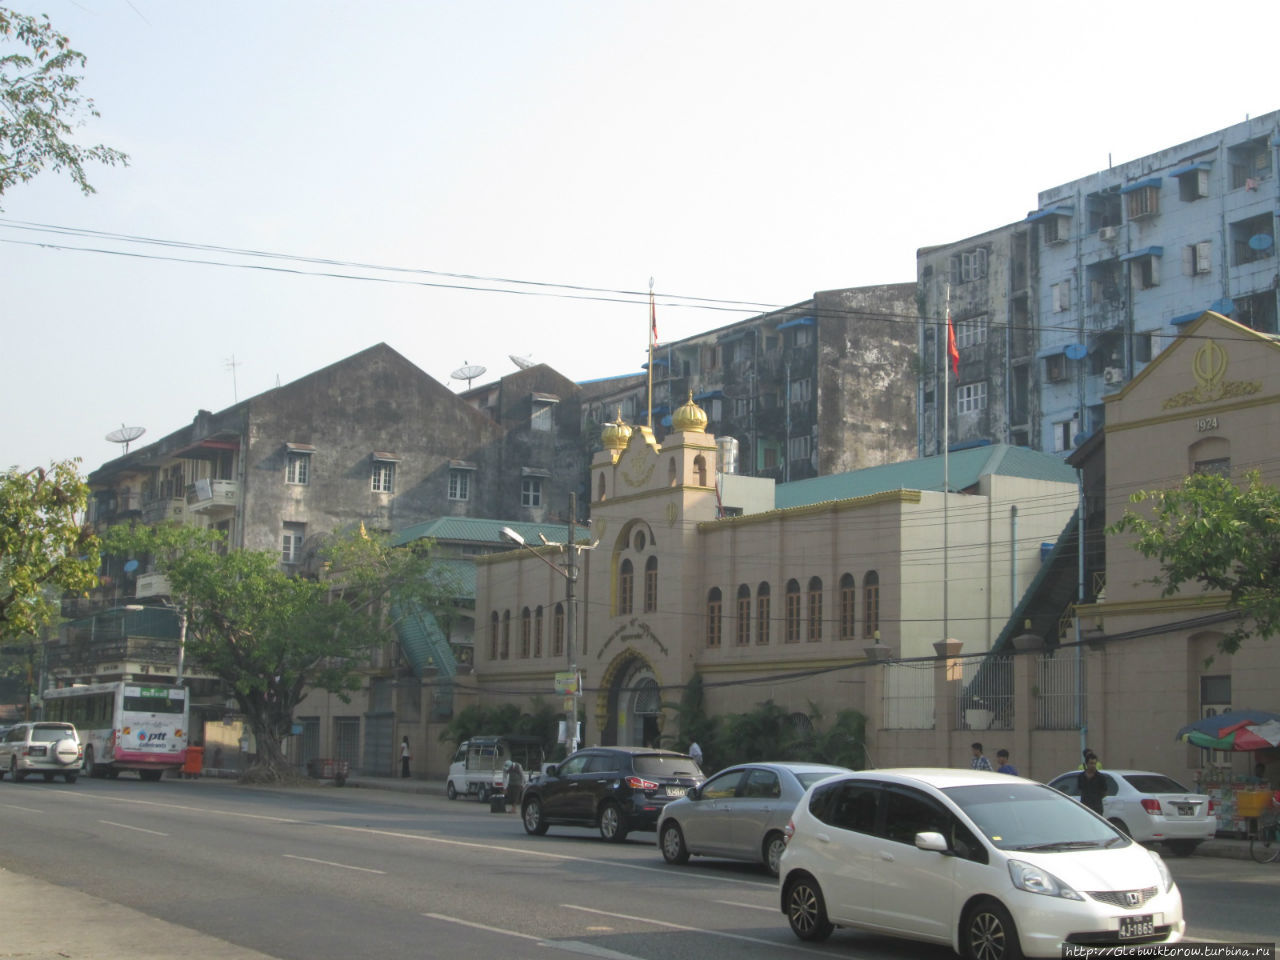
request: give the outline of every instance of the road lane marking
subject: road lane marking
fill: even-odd
[[[772,913],[780,913],[779,908],[726,900],[714,900],[713,903]]]
[[[471,928],[531,941],[541,946],[573,952],[607,960],[642,960],[642,958],[579,941],[569,941],[553,940],[508,929],[466,920],[441,914],[426,912],[423,916],[445,922],[453,923]]]
[[[314,858],[287,854],[281,855],[286,858],[309,862],[323,865],[376,874],[385,875],[386,871],[376,869],[357,866]]]
[[[25,807],[14,804],[3,804],[5,808],[36,814],[45,814],[49,811]]]
[[[163,837],[167,837],[171,834],[107,820],[100,820],[97,822],[123,829],[136,831]]]

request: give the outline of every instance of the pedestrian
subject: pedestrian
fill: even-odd
[[[688,751],[689,755],[700,767],[703,760],[703,752],[700,746],[696,741],[691,741]]]
[[[401,762],[401,778],[407,778],[410,776],[410,768],[411,752],[407,735],[402,738],[400,754]]]
[[[508,812],[517,812],[520,808],[524,785],[524,772],[522,766],[516,761],[508,761],[505,767],[506,774],[504,788],[506,801],[509,806]]]
[[[1009,761],[1010,755],[1008,749],[1002,748],[996,754],[998,766],[996,772],[1017,776],[1019,775],[1017,769]]]
[[[1085,755],[1085,770],[1078,775],[1078,785],[1081,803],[1101,816],[1104,812],[1103,800],[1107,793],[1107,778],[1098,771],[1098,759],[1095,753],[1090,752]]]
[[[983,745],[979,742],[975,742],[971,744],[972,757],[970,764],[970,768],[974,770],[992,771],[992,767],[990,761],[985,756],[983,752]]]

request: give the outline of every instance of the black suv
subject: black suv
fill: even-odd
[[[577,751],[558,764],[549,766],[544,774],[526,787],[522,802],[522,820],[528,834],[544,835],[551,824],[597,827],[606,841],[621,842],[631,830],[654,830],[660,812],[667,802],[685,795],[688,789],[706,780],[697,763],[690,756],[676,752],[636,747],[593,747]]]

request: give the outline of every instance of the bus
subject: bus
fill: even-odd
[[[90,778],[117,777],[121,770],[136,770],[142,780],[157,781],[166,770],[181,770],[186,758],[189,723],[188,689],[180,685],[126,680],[78,685],[47,690],[44,695],[44,719],[73,723],[78,730],[83,748],[83,770]]]

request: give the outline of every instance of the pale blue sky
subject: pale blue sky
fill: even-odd
[[[515,369],[507,355],[531,356],[581,380],[637,370],[644,359],[648,307],[333,279],[25,246],[17,240],[324,271],[329,268],[22,230],[29,223],[379,265],[643,291],[653,275],[658,293],[788,304],[821,289],[915,280],[915,248],[962,238],[1023,217],[1042,189],[1192,138],[1280,106],[1267,46],[1280,32],[1280,5],[1258,3],[1226,13],[1201,4],[733,2],[242,2],[8,0],[20,12],[46,12],[89,58],[84,88],[103,114],[80,133],[130,153],[129,168],[88,170],[98,194],[85,199],[65,176],[51,173],[0,198],[0,350],[0,465],[31,466],[78,455],[88,471],[119,453],[103,436],[123,423],[148,427],[147,442],[233,402],[232,355],[241,400],[384,340],[443,383],[464,361],[488,367],[487,381]],[[676,339],[750,314],[660,306],[659,336]]]

